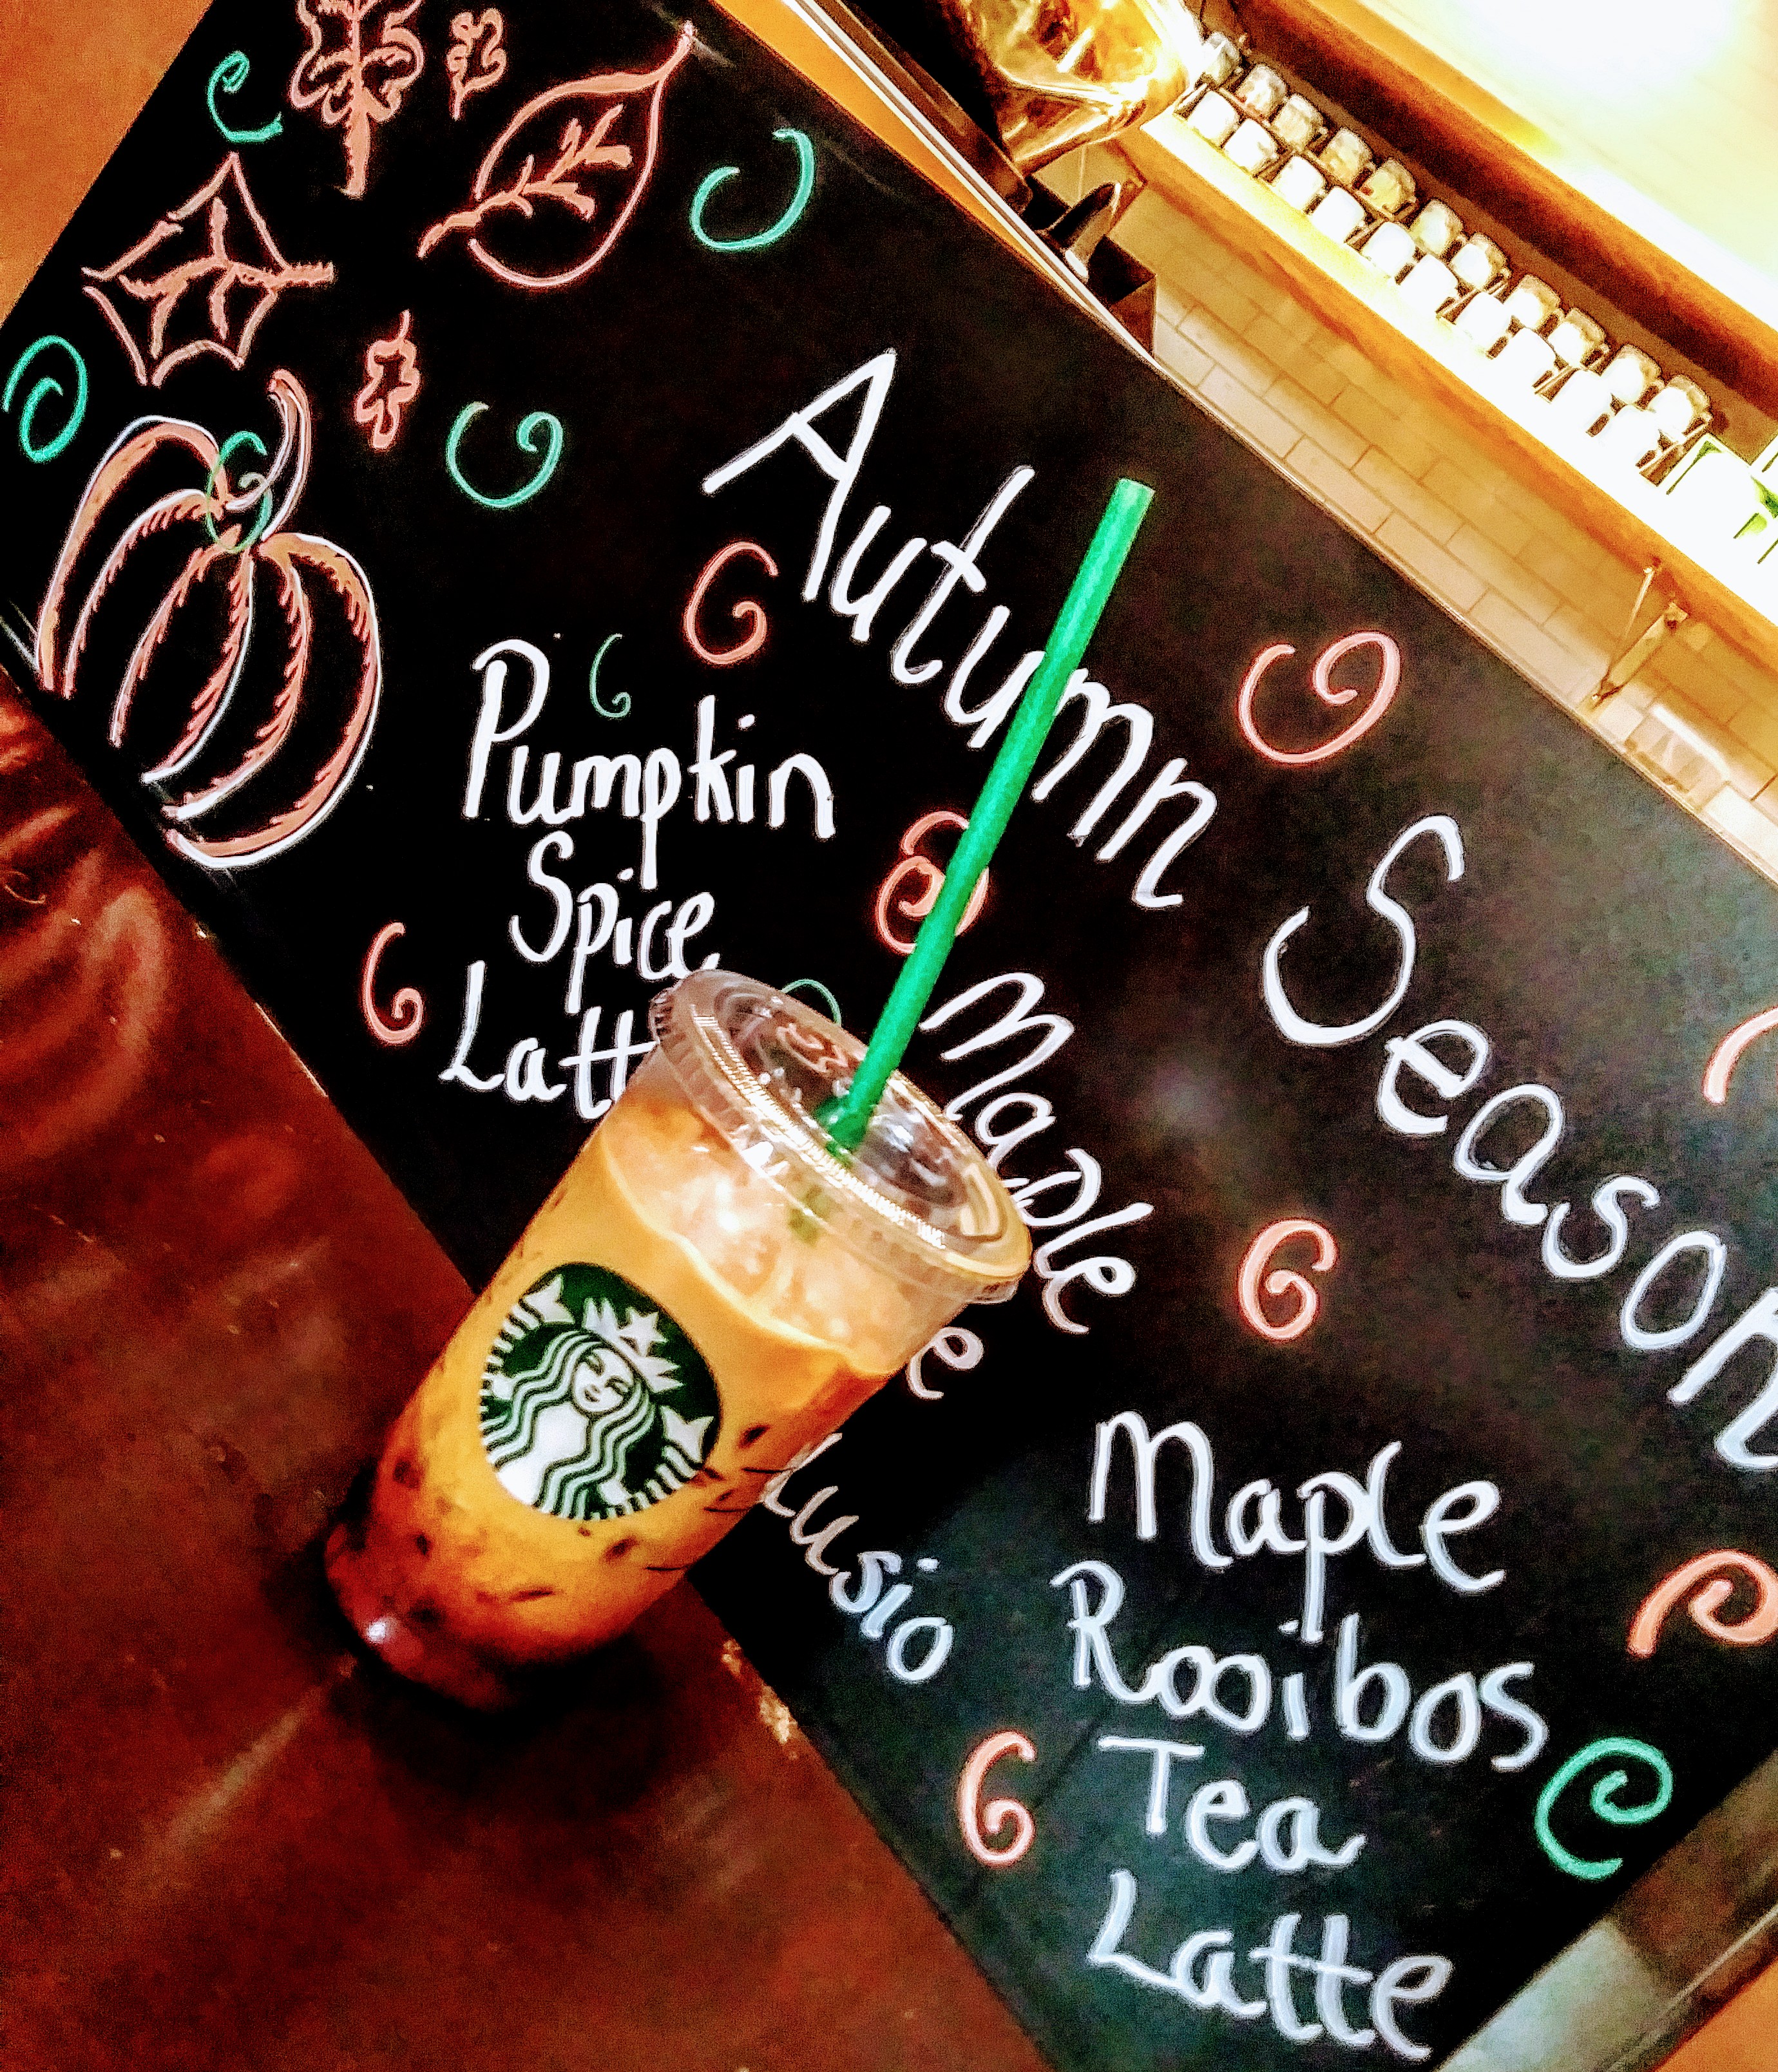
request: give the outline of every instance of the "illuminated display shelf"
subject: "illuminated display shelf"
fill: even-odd
[[[1533,489],[1567,510],[1578,525],[1624,557],[1662,565],[1664,586],[1692,615],[1778,668],[1778,559],[1761,565],[1743,545],[1699,537],[1665,493],[1554,418],[1550,402],[1508,381],[1447,322],[1421,311],[1356,250],[1336,242],[1174,114],[1119,138],[1117,146],[1141,175],[1169,200],[1206,221],[1250,261],[1275,271],[1294,296],[1393,377],[1431,390],[1463,415]]]
[[[1489,209],[1541,253],[1691,360],[1706,390],[1723,384],[1765,415],[1778,413],[1778,282],[1674,212],[1680,193],[1666,184],[1666,204],[1603,166],[1578,138],[1563,142],[1467,74],[1404,25],[1432,2],[1429,0],[1243,0],[1242,18],[1257,44],[1343,102],[1362,127],[1408,143],[1438,182],[1464,191],[1475,166],[1485,166]],[[1657,99],[1617,107],[1617,117],[1646,141],[1652,171],[1661,163],[1670,124],[1684,124],[1687,97],[1677,75]],[[1488,37],[1489,10],[1475,10],[1467,32]],[[1590,92],[1595,111],[1611,90],[1602,80]],[[1747,187],[1747,203],[1757,211],[1763,187]]]

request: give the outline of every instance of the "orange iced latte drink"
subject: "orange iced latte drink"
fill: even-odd
[[[585,1146],[391,1429],[362,1515],[336,1527],[326,1552],[329,1580],[356,1630],[395,1670],[476,1706],[510,1704],[531,1671],[569,1659],[621,1632],[751,1507],[772,1476],[837,1425],[966,1304],[1009,1297],[1029,1261],[1029,1239],[1009,1196],[968,1137],[897,1074],[857,1151],[837,1157],[813,1116],[850,1078],[862,1046],[828,1020],[764,986],[723,972],[699,972],[654,1002],[656,1048]]]

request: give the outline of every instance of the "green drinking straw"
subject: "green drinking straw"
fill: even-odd
[[[870,1037],[866,1052],[846,1092],[823,1104],[815,1115],[834,1145],[849,1152],[862,1142],[879,1100],[927,1008],[976,885],[986,870],[1027,784],[1051,728],[1069,678],[1078,665],[1110,597],[1154,492],[1145,485],[1123,478],[1117,483],[1056,621],[1042,663],[1026,689],[945,875],[942,886]]]

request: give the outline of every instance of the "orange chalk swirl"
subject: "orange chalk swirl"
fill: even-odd
[[[1640,1606],[1629,1631],[1628,1646],[1632,1655],[1645,1659],[1654,1653],[1666,1615],[1702,1581],[1705,1586],[1690,1597],[1686,1609],[1694,1623],[1710,1638],[1741,1647],[1762,1644],[1778,1634],[1778,1573],[1759,1559],[1735,1550],[1717,1550],[1701,1554],[1681,1566],[1660,1584]],[[1755,1599],[1752,1610],[1742,1618],[1727,1623],[1715,1615],[1734,1593],[1735,1580],[1751,1586]],[[1723,1568],[1731,1572],[1735,1581],[1718,1574],[1706,1583],[1703,1579]]]
[[[729,666],[750,658],[764,644],[769,627],[766,612],[757,601],[747,598],[730,606],[730,616],[750,630],[739,643],[724,649],[712,649],[699,635],[699,615],[706,594],[714,578],[731,561],[743,555],[757,560],[772,578],[778,575],[777,565],[768,552],[757,543],[745,540],[732,542],[714,555],[698,578],[682,615],[681,631],[694,654],[701,660],[715,668]]]
[[[1401,678],[1401,652],[1390,637],[1381,632],[1363,631],[1334,642],[1322,652],[1313,666],[1311,680],[1315,694],[1323,703],[1336,708],[1348,705],[1360,694],[1355,689],[1334,687],[1330,673],[1335,664],[1349,652],[1365,646],[1375,647],[1378,655],[1378,676],[1369,703],[1355,721],[1329,740],[1311,749],[1293,752],[1276,748],[1261,734],[1253,714],[1253,701],[1262,677],[1274,662],[1296,653],[1290,643],[1275,643],[1262,650],[1250,668],[1237,695],[1237,719],[1245,738],[1266,759],[1284,767],[1303,767],[1326,760],[1353,743],[1381,720],[1395,696]]]
[[[897,935],[891,923],[891,914],[895,911],[911,919],[920,920],[932,910],[944,883],[944,870],[918,846],[933,829],[945,825],[966,831],[967,817],[948,809],[940,809],[924,816],[904,832],[899,845],[901,858],[879,888],[875,909],[875,931],[884,945],[906,956],[913,950],[913,938]],[[965,933],[977,918],[988,893],[990,874],[984,869],[957,924],[957,934]],[[919,889],[910,894],[906,884],[910,878],[920,880]]]
[[[1718,1106],[1726,1103],[1731,1076],[1742,1054],[1758,1038],[1778,1026],[1778,1007],[1756,1013],[1725,1037],[1709,1059],[1701,1086],[1705,1099]]]
[[[405,935],[405,924],[397,921],[385,925],[375,936],[365,958],[361,973],[360,1009],[368,1031],[378,1042],[392,1048],[404,1046],[418,1037],[425,1018],[425,1001],[414,987],[402,987],[393,995],[387,1019],[379,1009],[374,993],[381,956],[389,943]]]
[[[965,1844],[980,1863],[1000,1868],[1016,1862],[1027,1852],[1035,1838],[1035,1824],[1029,1809],[1015,1799],[1000,1797],[982,1804],[979,1799],[990,1768],[1002,1758],[1013,1754],[1027,1763],[1035,1760],[1036,1752],[1030,1739],[1017,1730],[1005,1730],[987,1737],[971,1754],[960,1776],[957,1803],[959,1824]],[[1010,1822],[1013,1830],[1011,1840],[993,1847],[987,1838],[998,1836]]]

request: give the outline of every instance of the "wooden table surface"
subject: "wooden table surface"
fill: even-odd
[[[0,686],[0,2055],[11,2072],[438,2072],[656,2065],[677,2072],[1041,2072],[1041,2061],[911,1880],[689,1587],[674,1593],[545,1712],[490,1721],[431,1700],[356,1656],[320,1574],[319,1543],[352,1477],[467,1305],[468,1291],[417,1220],[51,738]],[[191,0],[0,0],[0,309],[14,300],[200,11]]]
[[[1040,2072],[1040,2061],[909,1878],[688,1586],[671,1595],[546,1712],[491,1721],[432,1700],[356,1655],[320,1573],[319,1540],[352,1475],[466,1305],[468,1292],[441,1252],[51,739],[8,694],[0,697],[0,1729],[6,1778],[0,1841],[0,2056],[13,2072],[263,2072],[531,2071],[656,2062],[677,2072]]]

